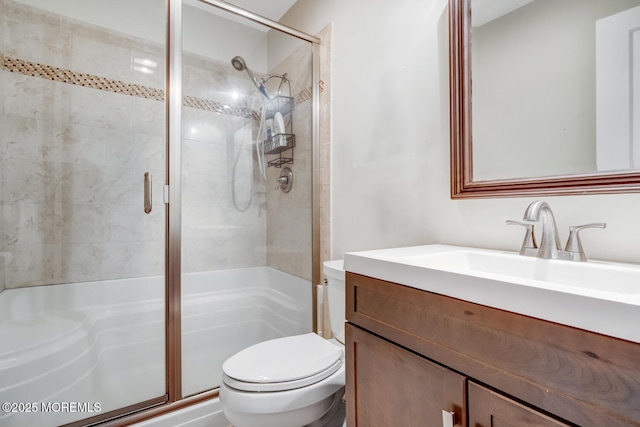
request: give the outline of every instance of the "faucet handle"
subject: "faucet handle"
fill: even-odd
[[[571,226],[569,227],[570,233],[565,248],[565,252],[570,253],[573,260],[578,261],[587,261],[579,236],[579,232],[583,229],[588,228],[606,228],[606,223],[591,223],[583,225]]]
[[[536,252],[534,250],[538,249],[537,243],[535,237],[534,228],[535,222],[523,221],[510,220],[506,220],[506,225],[518,225],[522,226],[526,228],[525,234],[520,251],[520,255],[528,255],[535,256]]]

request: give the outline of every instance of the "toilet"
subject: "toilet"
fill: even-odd
[[[345,276],[342,260],[324,262],[323,271],[327,280],[328,302],[332,331],[335,338],[327,340],[314,333],[305,334],[269,340],[249,347],[230,357],[223,365],[223,379],[220,391],[220,398],[225,416],[236,427],[340,427],[344,425],[344,405],[342,401],[345,383],[344,340],[345,306]]]

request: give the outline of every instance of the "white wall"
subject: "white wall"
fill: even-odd
[[[520,198],[452,201],[449,196],[448,23],[446,0],[398,0],[391,2],[387,0],[299,0],[281,21],[313,35],[331,21],[333,30],[332,65],[332,115],[333,119],[332,154],[333,258],[341,258],[346,251],[435,243],[445,243],[518,250],[523,231],[505,225],[504,220],[521,218],[527,204],[537,198]],[[592,258],[640,262],[640,194],[616,195],[545,197],[555,212],[562,239],[566,239],[568,225],[596,221],[608,222],[606,230],[585,230],[582,236],[586,254]]]

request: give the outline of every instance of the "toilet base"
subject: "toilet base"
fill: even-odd
[[[342,427],[344,423],[346,411],[341,399],[344,395],[344,386],[339,391],[317,403],[311,407],[301,408],[285,412],[260,414],[261,415],[240,413],[233,411],[223,405],[223,411],[225,415],[232,423],[232,427],[255,427],[258,418],[261,427]],[[305,423],[304,418],[310,420],[317,419],[310,424]]]
[[[343,386],[334,396],[334,400],[332,405],[328,412],[320,419],[304,427],[342,427],[346,426],[346,408],[343,399],[345,390]]]

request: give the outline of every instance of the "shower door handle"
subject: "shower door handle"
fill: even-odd
[[[152,210],[152,181],[151,174],[145,171],[144,178],[144,212],[148,215]]]

